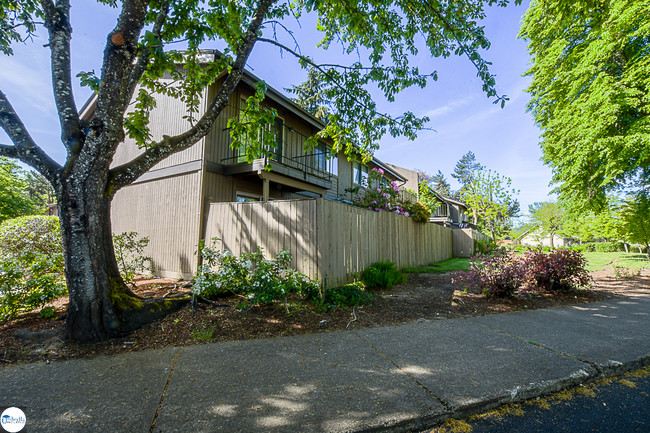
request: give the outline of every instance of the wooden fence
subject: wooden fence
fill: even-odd
[[[465,258],[470,257],[475,254],[476,241],[481,242],[487,242],[490,238],[486,235],[476,230],[469,228],[464,229],[453,229],[453,257],[463,257]]]
[[[256,246],[263,247],[266,257],[272,257],[283,249],[289,249],[293,257],[293,266],[299,271],[321,282],[326,289],[351,281],[355,273],[360,273],[372,263],[387,260],[395,263],[399,268],[426,264],[452,258],[452,230],[433,224],[417,224],[411,218],[386,212],[376,212],[324,199],[238,203],[211,203],[206,228],[206,241],[215,238],[219,239],[218,247],[228,248],[236,255],[255,250]]]

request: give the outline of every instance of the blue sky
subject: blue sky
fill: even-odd
[[[483,93],[474,68],[466,58],[433,59],[420,55],[412,61],[423,71],[437,70],[440,78],[425,89],[409,89],[393,103],[380,102],[380,108],[396,116],[406,110],[431,117],[430,130],[422,131],[415,141],[389,137],[384,138],[376,155],[381,160],[412,169],[420,169],[432,174],[441,169],[454,188],[458,186],[450,175],[459,157],[471,150],[482,165],[512,179],[512,185],[520,191],[519,198],[524,212],[532,202],[549,200],[551,170],[540,161],[541,151],[538,145],[540,132],[525,107],[529,97],[524,91],[531,79],[523,76],[529,61],[525,42],[517,38],[521,18],[529,3],[525,0],[521,6],[512,5],[506,8],[490,8],[484,26],[492,46],[483,56],[494,64],[490,70],[496,75],[498,91],[511,97],[504,109],[492,103]],[[40,31],[41,37],[23,46],[16,46],[14,57],[0,56],[0,85],[38,143],[55,159],[62,162],[66,155],[59,139],[59,129],[50,83],[49,50],[42,46],[48,42],[45,33]],[[72,7],[73,35],[73,75],[80,71],[99,70],[106,36],[115,23],[116,11],[86,1],[76,1]],[[278,90],[305,80],[306,75],[288,53],[280,57],[277,48],[258,43],[248,63],[249,69]],[[322,61],[345,61],[339,46],[324,53],[313,48],[318,38],[312,17],[303,17],[300,27],[290,21],[301,43],[302,52]],[[76,87],[74,96],[80,107],[90,95],[89,90]],[[9,143],[8,138],[0,130],[0,143]],[[206,48],[222,48],[216,44]]]

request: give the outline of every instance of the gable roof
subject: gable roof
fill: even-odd
[[[319,130],[324,129],[327,125],[273,87],[267,84],[267,88],[266,97],[299,117],[303,120]],[[83,106],[79,113],[80,118],[90,120],[94,113],[97,100],[97,94],[93,93]],[[403,181],[407,181],[402,175],[385,163],[373,156],[370,162],[388,172],[395,177]],[[214,49],[203,50],[199,60],[203,63],[210,63],[218,56],[222,55],[221,51]],[[242,77],[240,81],[249,86],[253,87],[256,82],[264,81],[248,70],[244,69]]]

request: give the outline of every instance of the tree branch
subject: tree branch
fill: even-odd
[[[14,144],[14,146],[4,145],[0,145],[0,154],[11,157],[17,158],[29,165],[35,168],[53,184],[57,183],[57,178],[61,169],[60,165],[53,160],[35,143],[4,93],[0,90],[0,125],[7,134]]]
[[[227,104],[232,93],[241,79],[246,62],[258,38],[258,33],[262,25],[264,18],[270,7],[276,0],[261,0],[248,27],[247,32],[237,50],[236,58],[232,65],[231,71],[227,76],[219,91],[208,107],[205,114],[200,118],[194,126],[184,133],[173,137],[166,137],[160,142],[149,148],[143,153],[129,162],[110,170],[108,188],[112,194],[122,187],[131,183],[167,156],[191,146],[207,134],[218,116]]]
[[[285,50],[299,59],[307,63],[320,71],[325,75],[330,78],[334,85],[347,94],[366,110],[372,111],[372,109],[352,95],[347,90],[344,85],[333,79],[331,77],[325,68],[326,66],[339,67],[342,69],[356,69],[351,67],[347,67],[342,65],[324,65],[318,64],[309,58],[297,52],[274,40],[263,38],[258,38],[259,41],[269,43]],[[378,116],[395,123],[400,124],[401,122],[387,114],[383,113],[377,112]],[[359,69],[365,69],[364,67]]]
[[[18,154],[17,149],[15,146],[11,145],[0,144],[0,156],[2,156],[12,158],[18,158]]]
[[[99,145],[83,151],[91,153],[90,158],[112,158],[114,148],[124,139],[123,121],[124,115],[133,94],[129,92],[130,76],[134,66],[133,62],[136,57],[139,38],[144,26],[149,0],[125,0],[115,28],[108,34],[101,72],[101,80],[98,92],[96,111],[90,126],[89,136],[103,136]]]
[[[61,139],[68,152],[76,152],[83,142],[85,136],[81,130],[79,120],[79,116],[73,95],[70,65],[70,41],[72,30],[69,19],[70,7],[69,0],[59,0],[56,6],[49,0],[40,0],[46,18],[44,24],[48,31],[51,56],[52,82],[54,93],[54,97],[61,127]]]
[[[144,73],[149,62],[149,57],[151,53],[151,47],[145,45],[141,51],[129,77],[129,83],[127,89],[127,93],[132,96],[141,78]],[[170,0],[161,1],[160,9],[155,22],[151,31],[159,41],[162,28],[167,18],[169,12]]]

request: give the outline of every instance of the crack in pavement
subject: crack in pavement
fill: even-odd
[[[603,373],[602,369],[595,363],[591,361],[566,353],[560,351],[543,345],[538,342],[533,342],[495,327],[490,326],[477,322],[475,322],[479,325],[487,329],[495,331],[507,336],[512,337],[524,342],[549,351],[555,354],[563,356],[583,363],[588,365],[594,369],[599,374]]]
[[[173,374],[175,369],[175,366],[182,348],[181,346],[178,350],[175,356],[164,388],[155,414],[150,428],[149,433],[153,433],[157,419],[161,410],[166,394],[169,385]]]
[[[419,381],[412,375],[403,369],[396,363],[388,357],[377,348],[368,341],[355,332],[355,335],[362,341],[375,351],[382,357],[397,368],[400,371],[428,393],[440,402],[447,411],[451,412],[454,410],[454,406],[448,403],[443,399],[430,390],[430,389]]]

